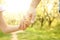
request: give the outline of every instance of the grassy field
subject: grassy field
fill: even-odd
[[[27,29],[26,31],[21,33],[17,33],[18,39],[19,40],[60,40],[60,27],[57,27],[59,28],[55,28],[54,30],[41,30],[43,29],[39,30],[34,30],[31,28],[32,29]],[[1,31],[0,33],[0,40],[11,40],[11,36],[13,35],[10,34],[3,34]]]

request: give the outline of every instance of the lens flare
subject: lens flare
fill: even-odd
[[[3,0],[2,3],[2,7],[4,11],[3,10],[3,14],[6,18],[7,16],[7,19],[13,19],[17,20],[21,19],[23,15],[26,15],[26,12],[29,10],[30,6],[32,0]]]

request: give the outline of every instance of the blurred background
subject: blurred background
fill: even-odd
[[[60,40],[60,0],[41,0],[39,4],[36,9],[36,13],[35,22],[28,27],[25,31],[26,32],[21,33],[17,33],[17,40]],[[10,25],[18,25],[20,21],[19,17],[20,19],[22,15],[21,14],[21,13],[17,15],[13,16],[12,16],[6,12],[4,13],[6,14],[3,14],[5,19],[9,26]],[[3,34],[1,31],[0,33],[0,40],[11,40],[11,36],[13,35],[10,34]]]

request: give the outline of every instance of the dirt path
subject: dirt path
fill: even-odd
[[[23,32],[25,31],[17,31],[10,34],[12,34],[11,38],[12,36],[11,40],[18,40],[17,32],[18,33]]]

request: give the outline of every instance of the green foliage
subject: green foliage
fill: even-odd
[[[4,34],[4,33],[0,31],[0,40],[10,40],[11,36],[11,34]]]

